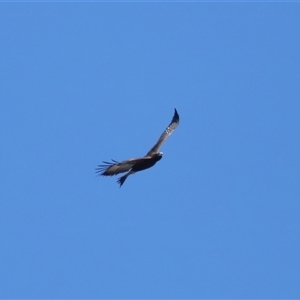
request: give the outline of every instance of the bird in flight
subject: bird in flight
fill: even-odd
[[[128,172],[119,178],[118,178],[117,182],[122,186],[128,176],[140,171],[147,169],[155,165],[162,157],[163,153],[158,151],[161,146],[165,140],[169,137],[174,130],[175,130],[179,123],[179,116],[176,108],[173,117],[170,124],[168,126],[164,131],[156,143],[149,151],[144,157],[136,158],[129,159],[121,162],[118,162],[112,159],[112,162],[107,162],[103,161],[104,165],[99,165],[96,169],[96,173],[103,176],[113,176],[121,173]]]

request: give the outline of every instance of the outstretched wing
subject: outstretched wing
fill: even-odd
[[[117,175],[117,174],[129,171],[134,165],[138,159],[131,159],[120,162],[118,162],[112,159],[112,162],[107,162],[103,161],[104,164],[102,165],[98,165],[98,167],[96,169],[96,173],[103,176],[110,176]]]
[[[179,116],[177,111],[175,108],[175,112],[171,122],[162,134],[157,142],[151,149],[147,154],[148,155],[149,155],[154,152],[158,152],[158,151],[162,144],[171,134],[176,128],[178,126],[179,122]]]

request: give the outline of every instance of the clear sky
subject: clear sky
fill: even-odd
[[[96,3],[0,3],[0,46],[0,130],[1,134],[0,189],[0,298],[300,298],[300,40],[300,3]],[[96,177],[94,168],[104,160],[122,160],[145,155],[171,120],[175,107],[179,112],[180,124],[163,146],[164,157],[152,168],[129,177],[121,189],[116,182],[118,177]]]

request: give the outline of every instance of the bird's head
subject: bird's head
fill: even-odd
[[[160,160],[163,156],[163,152],[160,152],[156,153],[157,160]]]
[[[162,152],[150,152],[148,155],[148,157],[150,157],[156,161],[158,161],[162,158],[163,154]]]
[[[153,152],[151,156],[153,160],[158,161],[162,158],[163,154],[162,152],[155,152],[154,154]]]

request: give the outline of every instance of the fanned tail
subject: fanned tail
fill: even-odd
[[[121,187],[129,175],[136,173],[133,171],[129,171],[129,172],[119,178],[118,178],[117,182],[119,183],[120,187]]]
[[[127,178],[129,174],[126,174],[124,175],[119,178],[118,178],[117,182],[120,184],[120,188],[121,187]]]

